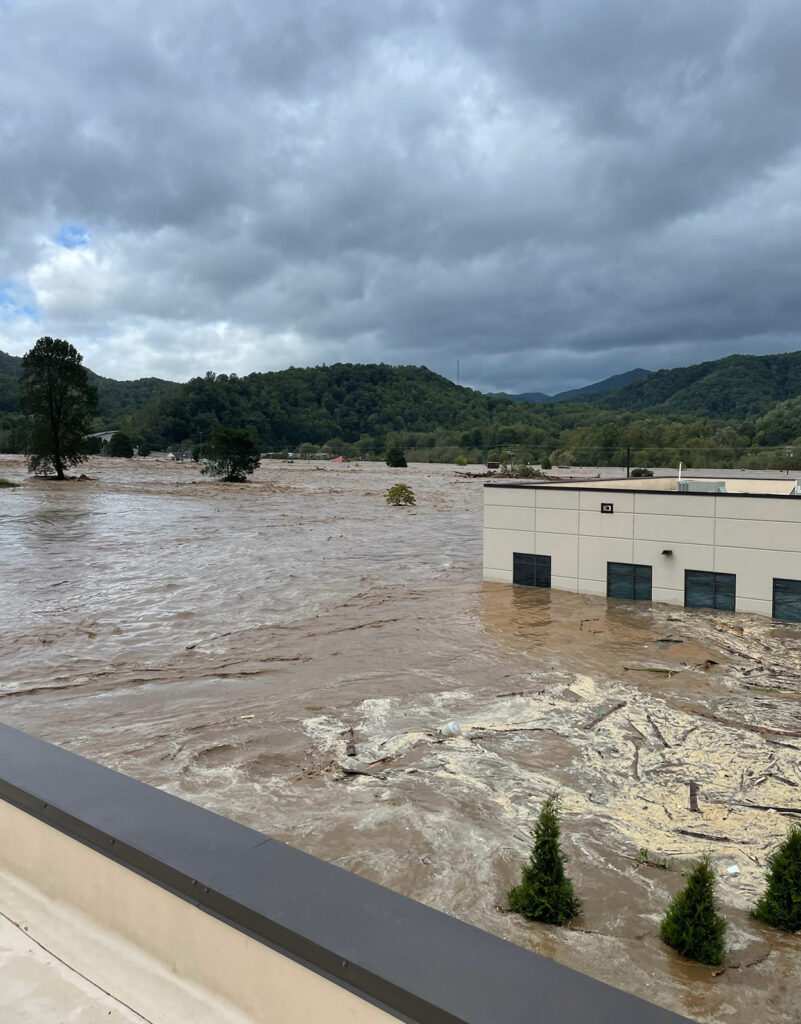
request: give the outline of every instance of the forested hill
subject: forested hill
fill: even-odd
[[[801,351],[763,356],[736,355],[687,367],[655,372],[644,379],[598,400],[606,407],[623,410],[678,414],[691,414],[720,419],[742,419],[761,415],[775,404],[801,395]]]
[[[500,397],[506,397],[514,401],[532,404],[540,404],[562,402],[581,403],[619,390],[630,384],[638,382],[650,376],[653,371],[638,368],[609,377],[583,387],[561,392],[551,395],[540,392],[512,393],[498,393]]]
[[[650,377],[653,372],[641,368],[637,368],[632,370],[609,377],[590,385],[580,388],[562,392],[555,395],[549,400],[560,402],[583,402],[617,392],[628,386],[638,383]]]
[[[181,385],[156,378],[146,378],[130,381],[119,381],[99,376],[90,370],[89,376],[98,393],[98,413],[102,420],[113,423],[121,417],[135,413],[154,397],[173,391]],[[19,412],[19,380],[22,370],[22,359],[0,351],[0,412]]]
[[[279,447],[305,442],[322,443],[337,438],[351,443],[364,436],[377,437],[392,432],[420,432],[478,428],[494,422],[500,412],[516,419],[520,410],[512,402],[460,386],[424,367],[377,364],[338,364],[327,366],[252,374],[245,376],[208,374],[148,403],[138,418],[138,427],[157,444],[170,445],[191,438],[204,438],[218,422],[251,428],[264,442]]]
[[[180,384],[154,379],[125,382],[92,376],[99,392],[100,408],[94,430],[120,429],[150,449],[183,448],[204,443],[217,425],[247,427],[256,435],[263,451],[287,451],[305,444],[351,455],[380,455],[388,444],[399,444],[420,459],[478,461],[489,453],[516,449],[558,464],[621,465],[628,455],[644,464],[736,465],[757,468],[778,466],[775,445],[801,463],[801,353],[760,357],[736,356],[683,369],[659,371],[612,394],[591,395],[582,403],[565,401],[531,404],[462,387],[424,367],[377,364],[340,364],[237,376],[211,373]],[[27,425],[18,411],[20,359],[0,354],[0,450],[19,451],[24,448]]]
[[[21,359],[0,351],[0,412],[13,412],[18,410],[19,406],[18,381],[21,371]]]

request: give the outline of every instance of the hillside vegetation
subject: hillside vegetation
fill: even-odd
[[[550,395],[542,392],[508,393],[500,393],[497,397],[505,397],[513,401],[534,404],[561,402],[582,403],[586,401],[618,391],[630,384],[637,383],[651,375],[652,371],[639,368],[612,376],[584,387],[569,390]]]
[[[736,355],[683,368],[657,371],[645,378],[599,400],[608,407],[630,411],[663,411],[675,414],[691,414],[723,419],[735,419],[758,416],[766,412],[773,404],[801,395],[801,352],[760,356]]]
[[[103,377],[89,371],[90,380],[98,393],[98,414],[104,424],[140,410],[143,405],[156,396],[166,394],[181,386],[174,383],[156,378],[146,378],[130,381],[120,381]],[[20,407],[19,383],[22,359],[0,352],[0,412],[18,412]]]
[[[417,459],[479,461],[492,454],[514,453],[537,460],[548,458],[555,464],[621,465],[631,448],[632,464],[741,466],[753,468],[790,468],[801,455],[801,353],[782,356],[734,357],[693,367],[650,374],[614,392],[591,390],[582,404],[565,401],[531,404],[462,387],[423,367],[376,364],[339,364],[242,376],[210,373],[180,385],[156,379],[122,382],[92,376],[101,396],[95,429],[120,429],[150,449],[189,448],[205,443],[217,427],[245,427],[264,451],[315,450],[324,447],[333,452],[356,456],[380,455],[388,446],[398,446]],[[26,420],[19,413],[18,362],[12,357],[0,358],[0,449],[22,450]]]

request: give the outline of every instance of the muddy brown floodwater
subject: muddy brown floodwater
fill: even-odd
[[[59,484],[26,480],[20,459],[0,456],[0,476],[25,481],[19,489],[0,491],[0,608],[0,714],[4,721],[219,812],[541,953],[699,1020],[742,1024],[801,1021],[801,939],[762,928],[747,912],[761,888],[767,853],[801,812],[801,629],[749,616],[727,616],[481,583],[481,480],[461,478],[454,467],[266,463],[249,485],[225,486],[201,480],[195,466],[149,460],[91,460],[88,480]],[[499,908],[528,851],[527,830],[541,800],[556,787],[563,794],[565,847],[585,911],[576,928],[558,930],[526,923]],[[706,851],[714,858],[722,907],[730,923],[727,967],[719,973],[684,962],[659,942],[658,921],[687,864]],[[416,510],[386,508],[382,492],[401,477],[419,496]],[[699,782],[701,814],[688,811],[688,781]],[[462,734],[442,740],[436,730],[453,719]],[[357,758],[346,758],[351,729]]]

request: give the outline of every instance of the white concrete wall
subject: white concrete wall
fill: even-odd
[[[513,552],[550,555],[553,588],[605,595],[608,561],[652,565],[653,600],[684,605],[684,573],[688,568],[736,574],[736,609],[771,616],[773,577],[801,580],[801,498],[748,497],[669,493],[645,488],[628,494],[612,486],[602,488],[595,483],[565,490],[552,485],[484,488],[484,579],[511,582]],[[613,514],[600,513],[602,502],[614,504]],[[664,549],[671,549],[672,556],[662,555]]]
[[[59,956],[64,963],[147,1019],[164,1024],[280,1024],[389,1024],[396,1019],[352,993],[264,945],[8,803],[0,799],[0,901],[8,914],[10,891],[31,925],[31,937]],[[49,908],[46,914],[34,912],[37,901]],[[34,889],[20,904],[19,892]]]

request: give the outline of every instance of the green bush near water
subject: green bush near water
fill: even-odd
[[[120,458],[132,458],[134,453],[133,445],[129,436],[123,432],[115,432],[109,441],[106,447],[107,454],[111,457]]]
[[[6,479],[0,479],[0,489],[7,488],[15,488],[21,486],[17,483],[13,482]]]
[[[794,932],[801,930],[801,826],[793,824],[784,840],[768,859],[767,888],[753,910],[753,916],[767,924],[785,931]]]
[[[558,925],[565,925],[580,913],[581,904],[574,892],[572,881],[566,876],[564,868],[566,858],[561,849],[560,840],[559,807],[558,797],[554,795],[545,800],[532,833],[533,846],[528,863],[524,866],[520,884],[512,888],[508,895],[509,909],[531,920]]]
[[[718,912],[715,894],[715,876],[707,855],[694,868],[689,875],[686,885],[671,901],[661,925],[660,934],[663,941],[686,957],[701,963],[716,966],[722,963],[725,951],[726,922]]]

